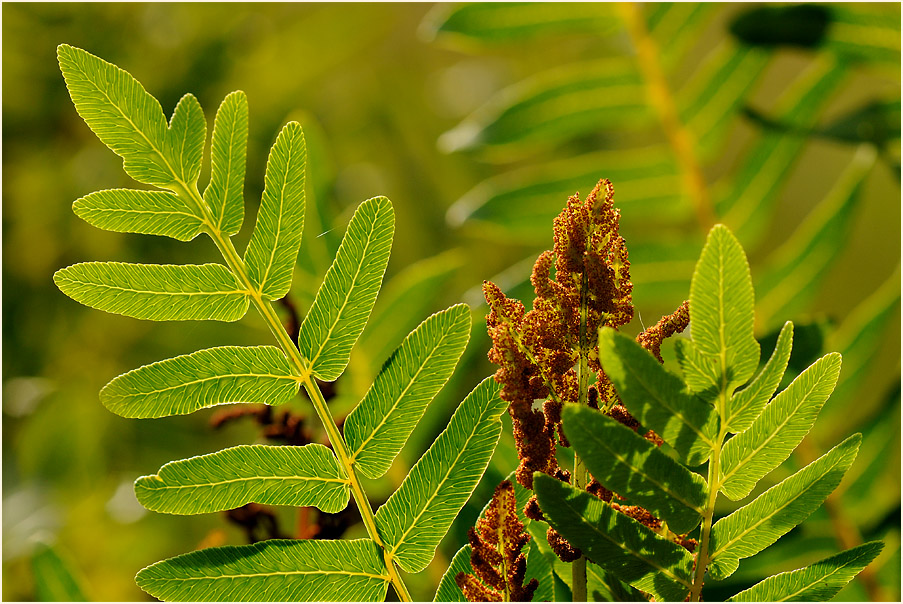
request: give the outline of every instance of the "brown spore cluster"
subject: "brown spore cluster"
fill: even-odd
[[[490,308],[486,321],[493,344],[488,359],[499,366],[494,378],[502,385],[501,396],[508,402],[519,459],[516,480],[525,488],[532,489],[534,472],[541,472],[570,484],[571,474],[557,464],[556,447],[570,447],[560,424],[563,405],[579,403],[578,363],[583,355],[588,371],[595,375],[595,383],[588,388],[587,403],[638,432],[643,428],[620,403],[613,385],[600,366],[598,352],[598,330],[604,326],[618,328],[632,321],[634,313],[627,246],[619,231],[620,212],[613,205],[614,189],[610,181],[602,179],[583,202],[574,194],[553,222],[554,248],[541,253],[534,265],[531,280],[536,296],[529,312],[520,301],[508,298],[493,282],[484,282],[483,291]],[[686,301],[678,310],[638,336],[637,340],[661,361],[661,341],[688,326],[689,312]],[[549,543],[562,560],[572,561],[581,553],[552,529],[548,535]],[[613,494],[593,479],[586,490],[609,502]],[[529,519],[544,519],[534,497],[524,510]],[[644,437],[660,446],[663,442],[653,431],[645,431]]]
[[[468,601],[531,601],[539,582],[534,577],[525,586],[526,558],[522,550],[530,538],[517,515],[515,491],[512,483],[506,480],[498,485],[484,516],[478,522],[476,528],[469,529],[469,540],[471,547],[471,565],[475,574],[459,573],[455,578],[456,584],[461,588]]]

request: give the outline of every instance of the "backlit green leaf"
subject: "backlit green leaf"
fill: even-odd
[[[831,600],[841,589],[878,556],[884,546],[883,542],[873,541],[844,551],[803,568],[770,577],[726,600],[733,602],[766,602],[811,601],[826,602]]]
[[[716,196],[716,210],[726,224],[730,224],[747,245],[758,240],[764,233],[773,214],[772,210],[782,185],[790,174],[806,142],[806,137],[774,131],[765,131],[746,153],[746,158],[734,173],[726,192]],[[819,54],[812,64],[788,89],[779,99],[773,114],[777,121],[797,124],[803,128],[815,125],[820,111],[831,98],[831,94],[843,83],[849,72],[844,65]]]
[[[680,93],[678,98],[681,119],[695,137],[699,154],[708,158],[718,150],[744,101],[769,62],[772,53],[761,49],[726,41],[713,50]]]
[[[618,27],[619,23],[612,8],[603,4],[565,2],[561,3],[546,3],[508,2],[502,3],[471,3],[460,5],[440,5],[441,10],[429,16],[421,27],[422,34],[428,38],[445,37],[486,42],[502,42],[526,39],[554,34],[571,34],[582,32],[598,35],[607,33]]]
[[[385,597],[388,579],[378,547],[369,539],[351,540],[310,540],[268,540],[251,545],[218,547],[195,551],[159,562],[141,570],[135,578],[138,586],[152,596],[165,601],[291,601],[298,602],[321,601],[381,601]]]
[[[124,417],[152,418],[191,413],[203,408],[226,403],[266,403],[272,405],[284,403],[292,399],[299,391],[299,383],[285,356],[279,349],[270,346],[248,347],[234,347],[230,346],[207,349],[144,366],[115,378],[100,393],[101,402],[113,412]]]
[[[699,352],[692,340],[682,338],[675,341],[675,352],[683,374],[684,380],[690,392],[711,403],[720,391],[719,373],[713,359]]]
[[[441,136],[439,145],[448,152],[483,147],[497,147],[534,146],[559,142],[588,131],[616,127],[620,129],[635,127],[649,122],[652,118],[646,102],[644,83],[641,76],[632,62],[619,58],[558,68],[528,79],[500,92],[456,127]]]
[[[610,178],[616,189],[616,203],[624,216],[646,217],[652,213],[659,219],[677,219],[691,215],[693,209],[682,198],[680,192],[680,175],[673,153],[665,147],[654,146],[630,150],[602,151],[536,166],[516,169],[483,181],[455,202],[447,211],[447,221],[453,226],[473,224],[486,228],[494,235],[545,244],[548,239],[549,225],[568,196],[580,191],[587,193],[601,177]]]
[[[698,525],[706,502],[706,485],[704,479],[670,458],[655,445],[613,419],[591,408],[566,405],[562,412],[564,431],[574,450],[585,463],[592,476],[608,489],[628,498],[631,502],[641,505],[659,518],[666,521],[670,529],[678,534],[687,533]]]
[[[41,544],[36,549],[31,559],[31,568],[34,578],[34,587],[38,602],[62,602],[87,601],[79,581],[76,576],[77,570],[66,560],[52,546]]]
[[[432,399],[449,378],[468,341],[471,327],[470,309],[461,303],[428,318],[407,337],[387,361],[368,392],[346,419],[343,430],[356,469],[369,478],[377,478],[385,473],[409,437]]]
[[[149,320],[208,320],[235,321],[244,316],[249,304],[247,293],[239,287],[234,277],[225,266],[215,264],[193,265],[153,265],[110,262],[90,262],[73,265],[54,273],[54,281],[61,291],[78,302],[103,311]]]
[[[264,190],[256,224],[244,258],[248,275],[264,297],[273,300],[283,297],[290,288],[293,270],[300,246],[304,222],[305,204],[304,184],[305,180],[306,148],[302,130],[298,122],[289,122],[281,131],[268,156]],[[224,214],[231,211],[225,208]]]
[[[900,67],[901,44],[900,11],[899,5],[894,3],[831,3],[832,22],[826,33],[822,46],[842,56],[874,63],[884,63],[888,69],[898,74]]]
[[[778,539],[803,521],[818,507],[837,486],[855,459],[862,435],[854,434],[827,453],[788,478],[766,491],[749,504],[716,522],[712,530],[710,546],[712,562],[709,566],[709,575],[717,581],[729,576],[738,568],[740,559],[752,556],[773,544]]]
[[[182,241],[189,241],[202,231],[202,220],[197,209],[190,207],[180,198],[170,192],[121,189],[93,192],[75,201],[72,206],[75,214],[93,226],[110,231],[148,234],[169,236]]]
[[[376,525],[389,553],[403,569],[409,572],[418,572],[427,566],[455,517],[472,493],[483,473],[496,446],[501,430],[500,417],[509,404],[499,397],[499,385],[489,376],[465,398],[452,417],[448,426],[416,464],[397,490],[376,513]]]
[[[551,525],[571,543],[582,550],[588,558],[613,573],[621,580],[654,596],[657,600],[682,601],[690,590],[693,559],[689,552],[678,545],[661,537],[635,520],[614,510],[597,497],[537,472],[534,476],[534,487],[541,506]]]
[[[347,365],[351,350],[364,328],[379,290],[388,261],[394,233],[394,212],[390,201],[383,196],[364,201],[355,212],[335,258],[300,329],[299,348],[310,362],[314,375],[328,382],[337,379]]]
[[[246,95],[241,91],[235,91],[226,96],[216,114],[211,146],[211,179],[204,193],[204,200],[210,209],[214,225],[221,232],[227,235],[233,235],[240,230],[244,214],[243,190],[245,177],[248,130],[248,107]]]
[[[787,459],[811,428],[822,406],[833,390],[839,376],[841,367],[841,356],[835,352],[820,359],[800,375],[767,406],[747,430],[730,439],[722,449],[720,483],[722,492],[731,499],[736,501],[748,495],[760,479]]]
[[[164,152],[168,158],[168,162],[178,179],[183,183],[192,184],[196,182],[200,173],[206,139],[206,122],[200,105],[197,99],[191,94],[186,94],[181,98],[174,111],[171,121],[164,138]]]
[[[660,48],[667,48],[667,52],[660,53],[659,58],[665,71],[670,71],[681,64],[686,52],[698,42],[700,36],[704,34],[705,28],[716,13],[716,4],[700,2],[661,2],[659,3],[647,3],[643,5],[646,16],[647,29]]]
[[[672,446],[687,465],[698,465],[707,459],[711,452],[718,427],[718,418],[713,408],[701,400],[687,393],[680,379],[663,368],[651,354],[630,338],[610,328],[602,328],[599,333],[599,355],[603,370],[612,381],[623,403],[634,417],[646,428],[653,430]]]
[[[159,102],[152,96],[127,72],[81,49],[62,44],[57,49],[58,60],[73,102],[79,114],[103,143],[123,159],[125,172],[139,182],[165,187],[171,186],[176,179],[176,173],[163,151],[168,126]]]
[[[730,431],[734,433],[742,432],[748,428],[759,415],[772,396],[779,385],[787,367],[791,352],[793,339],[793,324],[788,321],[781,330],[772,355],[759,375],[745,388],[734,395],[728,402],[726,417],[724,421]]]
[[[757,283],[758,300],[757,309],[760,319],[767,329],[771,327],[777,317],[791,316],[806,309],[808,304],[814,297],[823,276],[833,261],[843,250],[852,228],[852,216],[861,186],[874,165],[877,155],[872,146],[861,146],[849,166],[840,177],[828,195],[805,219],[796,230],[769,258],[767,268]]]
[[[713,358],[716,362],[719,378],[720,389],[728,394],[751,377],[757,368],[759,359],[759,345],[753,336],[754,313],[754,294],[750,272],[745,253],[737,240],[724,225],[716,225],[710,231],[692,279],[690,294],[691,331],[693,340],[698,351]]]
[[[314,506],[325,512],[338,512],[345,508],[350,496],[349,481],[331,450],[321,444],[310,444],[303,446],[241,445],[210,454],[168,463],[155,475],[140,477],[135,484],[135,492],[140,504],[152,511],[173,514],[197,514],[221,511],[237,508],[249,503],[302,507]]]

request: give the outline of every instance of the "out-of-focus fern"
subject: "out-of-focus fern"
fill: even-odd
[[[887,276],[887,283],[839,325],[834,336],[817,315],[809,321],[813,300],[838,259],[847,251],[861,192],[875,165],[885,164],[899,180],[900,97],[892,89],[899,88],[900,46],[899,6],[838,4],[742,8],[690,3],[616,5],[599,4],[583,8],[576,27],[567,7],[475,4],[437,6],[421,26],[424,37],[446,46],[487,54],[512,43],[554,44],[572,38],[591,41],[588,60],[540,72],[501,91],[439,139],[440,147],[492,163],[491,175],[462,196],[447,212],[448,223],[478,237],[490,237],[540,249],[562,197],[589,188],[602,174],[616,183],[623,231],[629,243],[636,300],[670,309],[681,299],[706,231],[716,220],[729,226],[753,258],[757,291],[756,334],[764,341],[775,341],[783,320],[794,319],[799,327],[796,357],[808,349],[815,358],[829,349],[852,355],[840,378],[837,396],[827,403],[824,419],[802,449],[817,458],[842,433],[870,430],[879,410],[894,405],[871,392],[851,416],[842,410],[867,384],[868,361],[899,306],[899,269]],[[822,200],[805,199],[812,211],[778,246],[769,232],[779,220],[780,200],[794,180],[795,167],[810,140],[828,140],[849,153],[847,169],[823,176],[832,186]],[[880,535],[882,523],[860,521],[852,495],[841,487],[837,498],[835,535],[848,546]],[[527,277],[535,251],[523,263],[492,278],[508,295],[527,301],[533,296]],[[889,84],[890,93],[878,93],[830,115],[826,112],[835,98],[849,94],[864,75]],[[785,66],[789,56],[799,65],[791,82],[771,99],[759,100],[758,89],[779,63]],[[895,488],[878,495],[870,491],[886,515],[900,508]],[[778,543],[785,560],[805,551],[802,545]],[[899,555],[888,547],[874,567]],[[854,541],[841,537],[843,524],[852,525]],[[806,363],[796,358],[785,383]],[[873,383],[894,390],[886,374]],[[871,584],[867,597],[880,598],[882,592]],[[889,442],[886,454],[899,461],[899,454]],[[762,578],[752,569],[742,582]],[[723,32],[714,45],[708,33]]]

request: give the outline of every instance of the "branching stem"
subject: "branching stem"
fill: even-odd
[[[249,277],[243,261],[237,252],[230,238],[222,233],[213,223],[210,210],[195,187],[181,184],[176,193],[198,207],[203,216],[205,229],[220,251],[229,268],[247,291],[253,304],[282,348],[292,366],[298,373],[301,381],[323,425],[338,460],[348,476],[352,493],[369,536],[382,550],[388,579],[392,584],[401,601],[413,601],[395,564],[393,555],[388,551],[378,532],[374,514],[360,480],[356,475],[346,444],[320,390],[313,377],[309,362],[301,353],[286,331],[270,301],[265,299]]]

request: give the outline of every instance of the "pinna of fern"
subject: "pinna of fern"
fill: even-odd
[[[184,95],[168,123],[158,102],[127,72],[80,49],[61,44],[58,59],[76,110],[101,141],[122,158],[124,169],[134,180],[163,190],[117,189],[92,193],[74,202],[75,213],[94,226],[112,231],[169,236],[186,242],[205,232],[220,251],[226,264],[164,265],[99,262],[80,263],[57,271],[53,280],[66,295],[90,307],[145,320],[239,320],[253,304],[279,346],[216,347],[146,365],[113,379],[100,393],[105,407],[126,418],[154,418],[191,413],[225,403],[283,404],[294,398],[303,387],[326,431],[330,446],[312,443],[295,446],[243,445],[170,463],[135,482],[136,497],[146,508],[168,514],[203,514],[237,508],[248,503],[317,508],[328,513],[345,509],[353,496],[368,536],[353,540],[272,539],[251,545],[202,549],[153,564],[137,573],[136,581],[147,593],[165,600],[315,601],[383,600],[390,583],[401,600],[412,599],[399,571],[422,572],[485,470],[501,432],[500,417],[506,407],[493,380],[486,379],[465,398],[446,427],[379,511],[373,512],[360,477],[379,478],[386,473],[434,397],[451,375],[469,339],[470,313],[462,303],[428,317],[401,342],[380,369],[372,385],[339,429],[316,380],[334,381],[343,373],[371,312],[385,272],[394,234],[394,211],[388,199],[378,196],[359,205],[294,341],[281,324],[272,302],[289,293],[304,230],[306,145],[300,124],[290,122],[280,131],[267,160],[263,196],[249,244],[240,256],[231,239],[242,226],[248,106],[244,92],[231,92],[217,110],[210,147],[211,179],[202,195],[197,187],[207,141],[206,120],[195,96]]]

